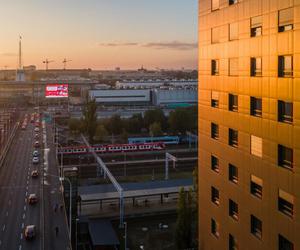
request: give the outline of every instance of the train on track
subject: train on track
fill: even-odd
[[[165,148],[165,144],[161,142],[155,142],[151,143],[143,143],[127,144],[123,144],[101,145],[95,145],[91,147],[83,146],[84,145],[78,146],[72,146],[60,147],[57,149],[57,153],[60,154],[85,154],[90,152],[103,153],[110,153],[129,152],[150,151],[157,151],[164,150]]]

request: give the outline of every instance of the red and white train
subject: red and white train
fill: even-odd
[[[149,143],[127,144],[122,144],[100,145],[91,147],[83,146],[74,146],[62,147],[58,148],[58,154],[62,153],[65,154],[85,154],[90,152],[103,153],[109,153],[128,152],[149,151],[155,151],[164,150],[165,148],[165,144],[160,142],[156,142],[158,143]]]

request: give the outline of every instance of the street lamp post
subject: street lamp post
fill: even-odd
[[[127,250],[127,222],[124,222],[124,233],[125,231],[124,238],[124,249]]]
[[[72,230],[72,186],[71,182],[68,178],[64,177],[59,177],[59,180],[62,181],[66,180],[69,184],[70,185],[69,196],[70,196],[69,199],[69,237],[71,242]]]

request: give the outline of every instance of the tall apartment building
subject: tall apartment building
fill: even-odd
[[[300,0],[199,0],[199,227],[199,243],[200,249],[232,250],[236,249],[245,250],[283,250],[300,249]]]

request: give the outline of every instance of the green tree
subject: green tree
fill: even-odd
[[[160,123],[163,130],[165,130],[167,127],[167,119],[164,114],[163,110],[159,108],[155,108],[157,109],[148,110],[145,112],[144,117],[144,124],[146,128],[149,128],[152,123],[156,122]]]
[[[124,127],[122,130],[122,132],[121,137],[123,142],[126,143],[127,143],[128,137],[128,133]]]
[[[105,138],[109,135],[108,132],[103,124],[99,124],[96,129],[95,137],[95,141],[96,140],[99,142],[103,142]]]
[[[195,247],[195,244],[193,238],[193,224],[198,222],[194,220],[193,209],[194,204],[193,203],[193,190],[191,189],[187,192],[184,191],[184,188],[181,188],[179,194],[177,213],[176,230],[175,232],[177,249],[181,250],[182,249],[187,249]]]
[[[127,131],[130,133],[140,133],[143,127],[144,122],[143,118],[141,114],[134,114],[128,119],[127,120],[127,125],[126,123]]]
[[[171,112],[169,116],[169,125],[172,132],[176,133],[181,132],[179,133],[184,133],[187,131],[188,131],[192,130],[194,123],[193,119],[194,119],[191,113],[188,109],[180,108],[179,108],[174,111]]]
[[[149,130],[150,136],[160,136],[162,134],[162,130],[161,125],[159,122],[155,122],[153,123],[149,126]]]
[[[115,114],[117,115],[114,115],[109,119],[108,120],[106,123],[106,127],[109,132],[115,135],[117,135],[121,134],[123,126],[123,124],[122,120],[119,115]]]
[[[83,114],[84,132],[88,135],[90,143],[93,143],[94,137],[96,131],[97,125],[97,112],[96,114],[97,108],[96,101],[94,100],[88,100],[84,108]]]
[[[70,118],[68,122],[68,125],[69,129],[72,133],[76,133],[75,134],[79,132],[81,128],[81,121],[75,118]]]

